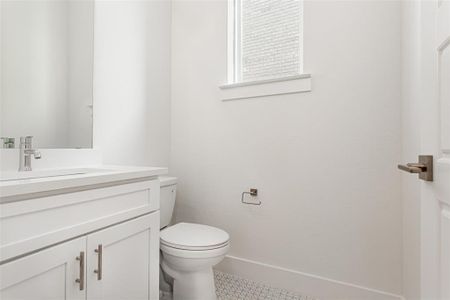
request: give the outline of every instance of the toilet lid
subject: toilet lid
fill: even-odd
[[[210,226],[200,224],[188,223],[178,223],[165,229],[160,232],[160,237],[161,243],[167,246],[180,249],[189,250],[208,250],[222,247],[228,244],[229,237],[228,233],[220,229]]]

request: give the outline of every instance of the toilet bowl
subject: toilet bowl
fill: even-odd
[[[222,261],[229,249],[229,235],[221,229],[206,225],[190,223],[180,223],[169,226],[175,200],[176,190],[176,179],[172,177],[160,178],[161,184],[161,225],[160,240],[161,260],[160,262],[162,271],[171,278],[170,283],[164,282],[163,286],[172,285],[173,300],[215,300],[216,296],[213,271],[212,267]],[[165,276],[159,276],[164,280]],[[166,211],[170,208],[170,213]]]
[[[163,259],[161,263],[162,268],[173,280],[173,299],[194,300],[212,300],[216,298],[213,271],[212,267],[218,263],[223,259],[229,248],[229,237],[227,233],[220,229],[205,225],[188,223],[179,223],[161,231],[160,240],[160,248],[162,252]]]

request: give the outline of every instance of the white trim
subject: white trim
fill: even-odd
[[[311,74],[302,74],[298,75],[295,75],[286,77],[269,79],[263,80],[250,81],[226,84],[220,86],[221,89],[226,89],[238,87],[248,86],[253,85],[257,85],[275,82],[279,82],[292,80],[299,79],[311,78]]]
[[[298,93],[311,91],[311,74],[303,74],[299,75],[274,79],[256,81],[228,84],[222,85],[219,87],[221,91],[221,101],[231,100],[246,99],[251,98],[278,95]]]
[[[246,278],[273,286],[312,296],[322,300],[350,299],[379,300],[404,300],[403,296],[379,290],[358,285],[298,271],[238,257],[227,255],[225,259],[214,269]]]

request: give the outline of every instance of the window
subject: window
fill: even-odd
[[[229,83],[237,83],[270,80],[290,77],[302,74],[302,0],[230,0],[229,15],[230,29],[229,36],[229,72],[228,79]]]
[[[220,86],[221,91],[220,96],[222,101],[301,93],[311,91],[311,74],[303,74],[303,0],[228,0],[228,83]]]

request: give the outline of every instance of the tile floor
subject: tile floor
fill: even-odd
[[[314,298],[298,294],[282,289],[272,287],[233,275],[216,271],[215,272],[215,279],[217,295],[220,300],[315,300]]]
[[[215,272],[215,276],[216,292],[219,300],[317,300],[317,299],[303,295],[297,294],[283,289],[271,287],[267,285],[233,275],[216,271]],[[160,300],[170,300],[172,299],[171,295],[160,292]]]

